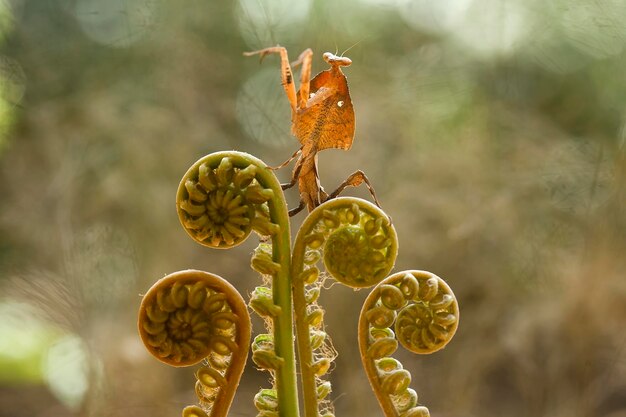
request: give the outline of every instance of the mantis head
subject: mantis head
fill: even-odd
[[[348,57],[338,56],[332,53],[328,52],[327,52],[323,54],[323,59],[332,66],[347,66],[351,65],[352,61]]]

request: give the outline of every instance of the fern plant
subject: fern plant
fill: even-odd
[[[198,404],[184,408],[183,417],[226,417],[250,352],[255,365],[271,373],[271,386],[260,390],[253,398],[259,417],[328,417],[335,415],[329,397],[332,387],[326,376],[336,355],[324,326],[324,311],[318,302],[323,280],[330,277],[349,287],[358,288],[374,287],[365,301],[359,319],[359,350],[368,379],[386,417],[423,417],[429,415],[428,409],[419,404],[416,392],[410,388],[411,375],[392,355],[400,345],[416,354],[428,354],[443,348],[453,337],[459,322],[459,306],[450,287],[440,278],[430,272],[414,270],[398,272],[388,276],[394,265],[398,249],[396,232],[388,216],[378,207],[362,199],[345,197],[329,200],[311,211],[299,230],[292,248],[287,207],[280,184],[271,170],[260,160],[248,154],[232,151],[209,154],[193,164],[181,181],[176,198],[178,215],[183,227],[192,239],[205,246],[226,250],[241,243],[254,231],[262,238],[251,259],[251,267],[262,276],[262,284],[253,291],[247,305],[265,320],[268,332],[252,337],[250,320],[245,302],[237,290],[224,279],[208,272],[189,270],[176,272],[156,282],[144,296],[139,311],[138,329],[145,346],[152,355],[166,364],[179,367],[202,364],[196,372],[196,392]],[[302,393],[303,405],[298,404],[299,386]]]

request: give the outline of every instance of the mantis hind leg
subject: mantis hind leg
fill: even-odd
[[[334,191],[329,195],[327,199],[331,199],[337,197],[345,188],[350,187],[356,187],[364,183],[365,183],[370,193],[374,200],[376,205],[381,208],[380,202],[378,200],[372,185],[367,177],[363,171],[358,170],[352,174]]]
[[[267,168],[271,170],[277,170],[282,168],[286,166],[287,165],[301,153],[302,147],[296,151],[291,157],[284,162],[282,163],[278,166],[274,167],[268,166]]]
[[[305,206],[305,202],[302,200],[301,200],[298,206],[288,211],[288,212],[289,217],[292,217],[297,214],[302,210],[303,210]]]
[[[282,191],[290,188],[294,186],[297,182],[299,178],[303,163],[303,162],[302,158],[299,158],[295,166],[293,171],[291,180],[289,183],[285,183],[281,184]]]
[[[302,159],[300,155],[302,148],[300,148],[287,160],[278,166],[276,167],[272,167],[268,166],[267,169],[273,170],[277,170],[284,167],[290,163],[294,159],[299,156],[300,156],[294,168],[290,182],[281,184],[282,191],[288,189],[292,187],[296,184],[299,177],[302,166]]]

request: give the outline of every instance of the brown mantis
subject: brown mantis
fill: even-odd
[[[302,145],[286,162],[272,169],[279,169],[289,164],[293,159],[298,158],[292,173],[291,181],[282,185],[283,190],[288,189],[298,183],[300,201],[299,206],[288,211],[291,217],[306,207],[310,211],[322,203],[339,195],[346,187],[359,185],[365,183],[377,205],[380,205],[370,182],[362,170],[358,170],[352,174],[331,194],[326,193],[320,183],[317,166],[318,152],[326,149],[333,148],[349,150],[353,142],[355,127],[355,118],[346,78],[341,69],[342,66],[348,66],[353,62],[348,58],[327,52],[323,54],[324,60],[330,65],[329,69],[321,72],[311,79],[312,49],[307,49],[301,53],[298,59],[290,64],[286,48],[280,46],[276,46],[244,53],[245,56],[260,55],[261,60],[267,55],[275,53],[280,55],[282,84],[290,104],[292,112],[292,123],[291,132]],[[296,92],[292,67],[302,66],[300,78],[300,90]]]

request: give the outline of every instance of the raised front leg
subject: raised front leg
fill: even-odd
[[[295,68],[300,65],[302,66],[300,77],[300,89],[298,99],[298,108],[303,110],[306,106],[308,98],[309,100],[310,84],[311,76],[312,58],[313,54],[312,50],[308,48],[300,54],[297,60],[291,63],[292,67]]]
[[[250,52],[244,52],[244,56],[260,55],[261,60],[266,56],[273,53],[276,53],[280,55],[281,63],[281,74],[282,84],[287,96],[293,112],[295,112],[297,108],[297,104],[296,92],[293,75],[289,61],[287,50],[284,47],[276,46]]]

